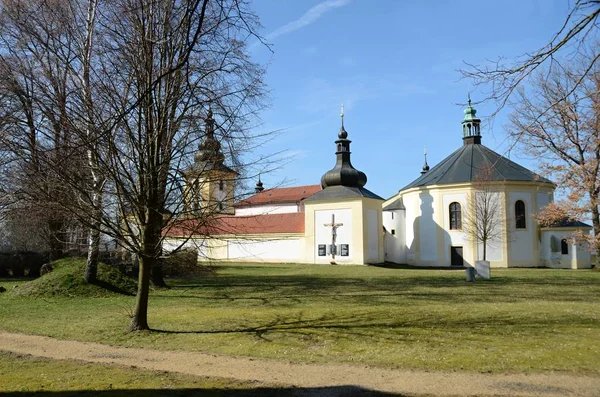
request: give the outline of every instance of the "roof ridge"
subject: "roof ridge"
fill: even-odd
[[[480,145],[482,149],[481,150],[482,156],[486,158],[492,165],[498,174],[500,174],[504,180],[507,180],[507,177],[496,167],[496,163],[497,165],[499,161],[504,159],[504,157],[492,150],[483,145]],[[497,156],[497,159],[493,162],[489,155],[488,157],[488,152],[490,152]]]

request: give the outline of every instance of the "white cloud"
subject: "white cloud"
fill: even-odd
[[[328,0],[315,5],[299,18],[278,28],[266,36],[267,42],[281,36],[296,31],[315,22],[319,19],[326,13],[331,10],[341,7],[349,3],[351,0]]]

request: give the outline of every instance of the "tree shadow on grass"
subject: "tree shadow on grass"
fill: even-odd
[[[130,293],[132,292],[120,288],[108,282],[100,280],[95,280],[92,284],[111,292],[124,295],[130,296],[134,296],[136,294]]]
[[[313,300],[324,298],[339,301],[345,299],[359,299],[365,303],[382,304],[390,303],[390,298],[438,302],[458,302],[465,300],[482,303],[491,302],[495,303],[531,300],[576,301],[588,302],[591,296],[600,295],[600,277],[581,277],[577,273],[557,276],[553,273],[536,273],[535,275],[502,273],[492,276],[492,280],[480,280],[472,284],[465,280],[464,272],[448,271],[431,271],[419,270],[418,274],[403,274],[401,270],[392,269],[389,277],[376,277],[372,278],[293,275],[269,275],[253,274],[217,276],[209,279],[189,280],[173,283],[172,291],[177,295],[193,298],[196,293],[200,299],[234,301],[247,299],[259,301],[263,304],[277,305],[287,299]],[[160,297],[168,299],[168,294]]]
[[[538,335],[548,329],[559,328],[565,324],[577,324],[582,327],[597,328],[596,318],[582,318],[576,315],[564,315],[551,318],[540,316],[517,317],[510,313],[496,313],[492,315],[466,316],[455,317],[424,314],[413,317],[378,316],[370,313],[358,313],[347,315],[332,313],[316,317],[311,317],[303,312],[298,312],[288,315],[278,315],[268,321],[256,324],[241,324],[227,328],[205,329],[153,329],[152,332],[167,334],[249,334],[262,341],[271,342],[280,334],[299,337],[326,335],[335,335],[336,340],[357,340],[377,342],[383,340],[395,342],[408,342],[420,340],[423,332],[434,334],[440,332],[452,334],[469,329],[471,334],[462,336],[463,340],[471,338],[476,341],[480,338],[479,329],[485,336],[490,328],[510,331],[522,334],[531,334]],[[424,330],[418,333],[414,330]]]
[[[331,387],[314,387],[310,388],[292,387],[265,387],[249,389],[235,389],[225,388],[221,389],[203,388],[171,389],[160,389],[156,390],[150,389],[96,390],[66,391],[15,392],[0,392],[0,396],[11,396],[18,397],[34,395],[53,397],[80,397],[84,396],[101,397],[156,397],[161,396],[168,397],[191,396],[214,397],[283,397],[287,396],[300,397],[308,396],[339,397],[402,397],[406,395],[375,391],[354,386],[333,386]]]

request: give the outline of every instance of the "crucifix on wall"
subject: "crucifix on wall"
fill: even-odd
[[[331,227],[332,236],[331,249],[330,247],[331,259],[331,264],[335,264],[336,247],[337,229],[338,227],[343,226],[343,223],[336,223],[335,220],[335,214],[332,214],[332,218],[331,223],[324,224],[324,226],[329,227]]]

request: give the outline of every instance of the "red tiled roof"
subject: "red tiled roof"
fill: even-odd
[[[212,218],[202,225],[199,220],[193,219],[183,220],[175,223],[163,230],[163,234],[172,237],[188,237],[192,235],[225,235],[229,234],[238,235],[279,233],[304,233],[304,213],[284,213],[282,214],[275,214],[244,216],[220,216]]]
[[[267,189],[233,205],[236,207],[244,207],[263,204],[286,203],[293,203],[298,202],[322,190],[321,185],[307,185],[303,186]]]

